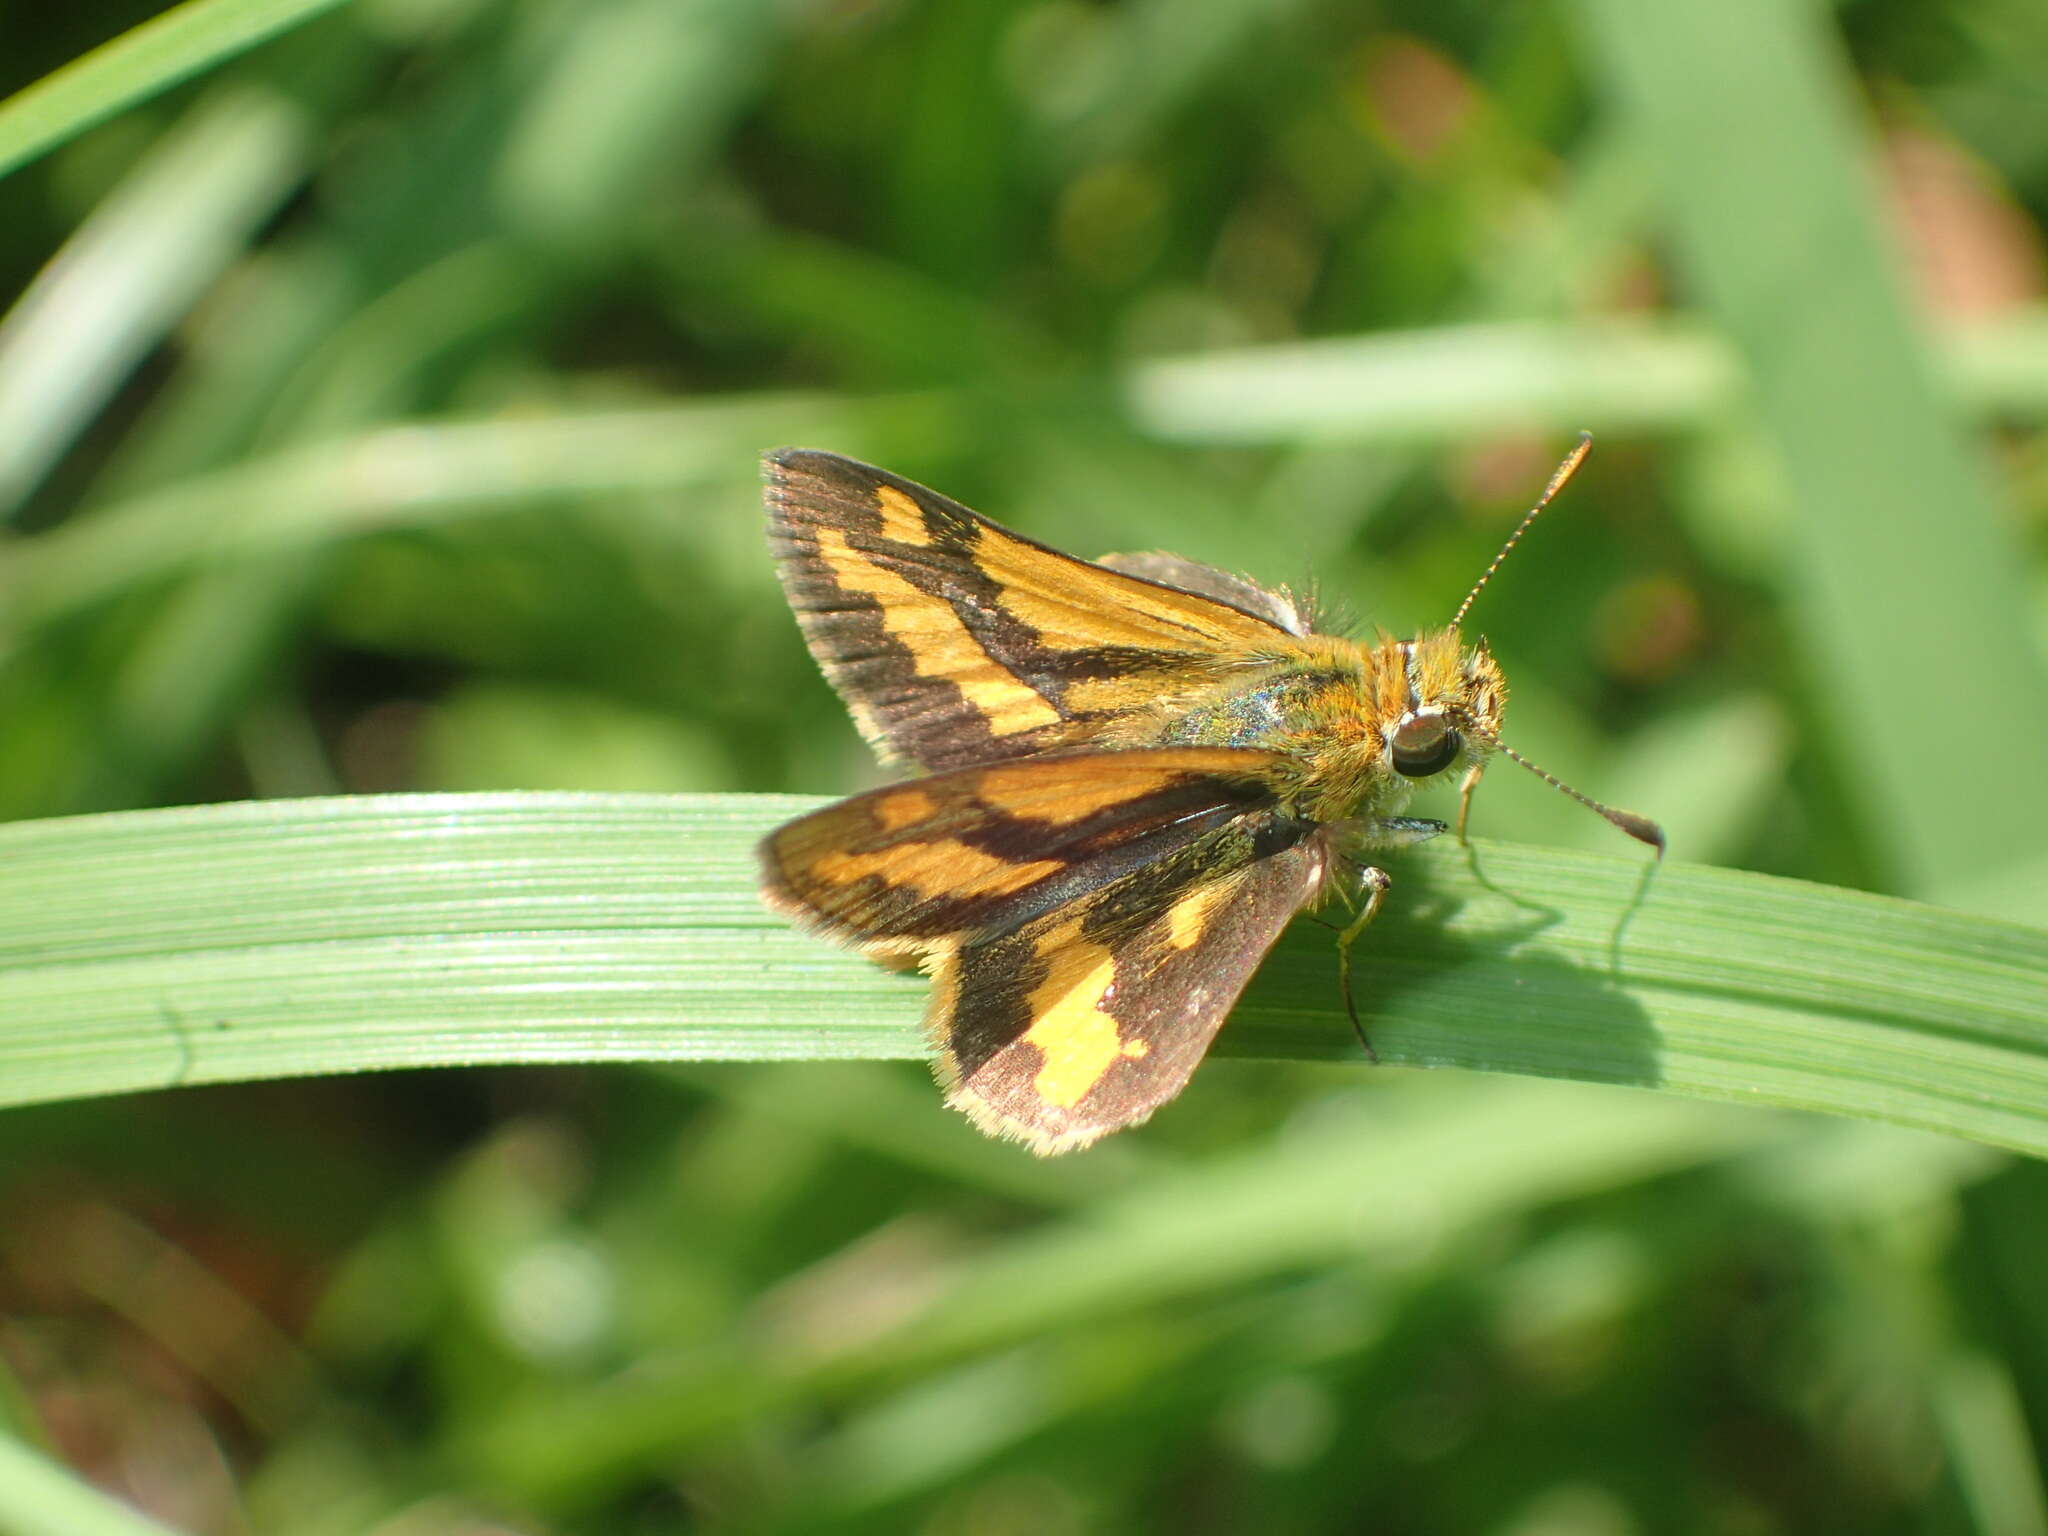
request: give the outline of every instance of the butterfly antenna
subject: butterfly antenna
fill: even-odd
[[[1487,741],[1498,751],[1548,784],[1597,814],[1623,832],[1655,849],[1657,858],[1661,861],[1666,850],[1665,835],[1660,825],[1647,817],[1603,803],[1583,793],[1523,756],[1481,727],[1466,719],[1460,719],[1460,725],[1466,731]]]
[[[1535,504],[1526,514],[1458,607],[1449,627],[1457,630],[1474,601],[1532,524],[1575,473],[1590,450],[1592,439],[1590,432],[1582,432],[1576,445],[1555,470]]]

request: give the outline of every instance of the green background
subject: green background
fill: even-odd
[[[2048,1173],[2001,1147],[2048,1146],[2048,431],[2048,15],[2035,0],[1344,5],[1330,1],[209,0],[169,12],[0,4],[0,386],[0,818],[0,1103],[0,1466],[0,1531],[138,1529],[55,1463],[189,1532],[935,1532],[2048,1533]],[[1212,1067],[1152,1127],[1051,1165],[976,1138],[911,1063],[801,1059],[906,1055],[918,988],[781,935],[744,891],[745,841],[789,804],[673,796],[846,791],[876,771],[797,639],[759,541],[757,455],[791,442],[872,458],[1077,553],[1157,547],[1303,589],[1364,630],[1442,623],[1581,427],[1595,453],[1473,610],[1513,687],[1506,738],[1583,790],[1659,817],[1678,863],[1649,883],[1614,830],[1505,764],[1475,804],[1485,856],[1418,858],[1364,972],[1387,1059],[1677,1087],[1681,1094],[1357,1064],[1315,928],[1283,947],[1235,1052]],[[107,811],[401,791],[547,791],[637,796],[419,801],[133,819]],[[581,1066],[319,1078],[92,1098],[116,1088],[411,1062],[548,1058]],[[1691,866],[1790,877],[1946,907],[1895,906]],[[762,1064],[598,1065],[662,1055],[790,1057]],[[1850,1109],[1848,1120],[1702,1100]]]

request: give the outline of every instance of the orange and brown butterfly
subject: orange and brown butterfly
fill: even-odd
[[[913,482],[832,453],[784,449],[766,459],[768,532],[780,575],[811,651],[880,755],[926,775],[844,800],[783,826],[761,844],[766,901],[818,932],[879,957],[919,961],[934,979],[927,1023],[947,1098],[984,1130],[1053,1155],[1143,1121],[1182,1089],[1262,957],[1294,915],[1335,889],[1357,906],[1338,943],[1347,1008],[1349,951],[1391,883],[1367,856],[1438,835],[1445,825],[1399,814],[1415,787],[1462,773],[1460,817],[1498,739],[1507,688],[1484,644],[1465,645],[1458,628],[1476,593],[1587,451],[1583,439],[1445,628],[1364,643],[1316,631],[1288,593],[1157,552],[1085,562],[1020,536]],[[1634,836],[1663,847],[1655,824],[1566,790]]]

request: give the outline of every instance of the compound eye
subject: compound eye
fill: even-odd
[[[1439,718],[1425,718],[1411,721],[1396,733],[1392,745],[1392,763],[1397,773],[1410,778],[1425,778],[1442,771],[1456,759],[1462,747],[1462,738],[1456,730],[1447,728]]]

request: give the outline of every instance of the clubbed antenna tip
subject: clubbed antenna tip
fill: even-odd
[[[1658,823],[1635,813],[1604,806],[1596,806],[1609,821],[1630,836],[1653,847],[1659,861],[1664,857],[1667,846],[1664,832]]]

